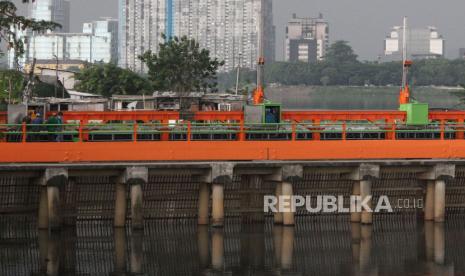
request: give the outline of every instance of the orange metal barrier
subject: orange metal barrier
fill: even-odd
[[[0,124],[6,124],[8,120],[7,119],[7,112],[0,112]]]
[[[91,120],[108,122],[109,121],[142,121],[146,122],[151,121],[158,121],[163,122],[171,120],[179,120],[179,112],[153,111],[116,111],[94,112],[82,111],[78,112],[74,111],[72,112],[63,112],[65,121],[80,121],[87,124]],[[49,112],[46,116],[50,116],[53,112]]]
[[[280,160],[284,161],[305,160],[363,160],[386,159],[465,159],[465,140],[396,140],[362,141],[258,141],[210,142],[206,141],[200,142],[189,141],[177,142],[173,141],[165,142],[138,142],[66,143],[1,143],[0,148],[0,163],[30,163],[34,162],[55,163],[97,162],[154,161],[215,161]]]

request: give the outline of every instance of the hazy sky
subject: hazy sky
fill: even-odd
[[[450,58],[458,58],[458,48],[465,47],[465,0],[274,0],[274,18],[277,34],[277,56],[280,60],[283,55],[283,45],[285,25],[294,12],[301,16],[317,16],[321,11],[330,24],[330,40],[348,40],[361,59],[374,60],[383,50],[383,40],[393,25],[401,25],[403,15],[409,16],[410,26],[417,27],[436,26],[444,37],[446,41],[446,55]],[[109,16],[117,18],[117,0],[71,0],[72,9],[71,14],[71,31],[81,31],[83,21],[96,19]],[[16,4],[22,0],[14,0]]]

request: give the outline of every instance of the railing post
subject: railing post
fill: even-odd
[[[312,136],[313,140],[321,140],[321,134],[319,129],[320,125],[320,120],[315,120],[313,124],[313,125],[316,130],[317,131],[312,132]]]
[[[239,140],[241,141],[245,141],[245,130],[244,121],[242,120],[240,121],[240,125]]]
[[[347,127],[346,122],[343,122],[342,127],[342,140],[346,140],[347,136]]]
[[[441,120],[440,125],[440,139],[443,140],[445,139],[445,121],[443,120]]]
[[[187,123],[187,141],[190,142],[191,140],[191,131],[192,131],[191,127],[191,123],[189,120]]]
[[[456,129],[455,128],[456,137],[454,138],[459,139],[464,139],[464,119],[458,119]]]
[[[25,122],[23,122],[22,125],[22,141],[24,144],[27,140],[27,127]]]
[[[136,123],[134,123],[133,130],[133,142],[136,143],[137,141],[138,128],[138,124]]]
[[[392,121],[391,132],[392,137],[391,138],[392,140],[396,140],[397,136],[396,138],[396,125],[395,121]]]
[[[79,123],[78,134],[79,142],[83,142],[83,123],[81,120]]]
[[[292,135],[291,137],[292,141],[296,141],[296,125],[295,121],[292,121]]]

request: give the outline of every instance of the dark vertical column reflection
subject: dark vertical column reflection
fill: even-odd
[[[198,248],[199,266],[201,270],[208,268],[210,262],[209,253],[209,237],[208,226],[204,225],[199,225],[197,228],[197,244]]]
[[[127,256],[126,257],[127,251],[127,243],[126,232],[125,228],[114,228],[114,237],[115,259],[115,266],[114,271],[116,275],[118,275],[123,274],[127,272],[126,266]]]
[[[136,230],[138,231],[132,231],[131,240],[131,250],[130,263],[130,267],[131,273],[142,273],[143,255],[143,231]]]

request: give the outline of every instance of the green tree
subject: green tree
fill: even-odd
[[[181,93],[196,91],[216,90],[217,86],[217,69],[225,63],[216,59],[212,59],[208,50],[200,48],[199,44],[193,39],[188,39],[187,37],[167,39],[163,36],[166,42],[160,45],[158,55],[149,51],[139,57],[147,66],[149,70],[148,75],[154,89],[162,91],[173,91]]]
[[[152,93],[153,90],[148,80],[129,70],[120,68],[109,62],[108,64],[97,64],[89,65],[76,75],[76,80],[78,81],[75,89],[82,91],[101,95],[106,97],[110,97],[114,94],[127,95],[139,95]]]
[[[0,102],[17,102],[20,100],[22,91],[24,87],[25,80],[22,73],[14,70],[0,70]]]
[[[16,69],[19,70],[19,58],[23,56],[25,52],[24,45],[24,38],[18,37],[18,32],[19,30],[23,31],[28,30],[38,33],[42,33],[48,30],[52,30],[61,27],[61,25],[54,22],[46,21],[37,21],[17,15],[17,8],[11,1],[0,1],[0,39],[7,42],[8,49],[13,49],[14,53],[14,64]],[[1,54],[5,54],[4,50]]]
[[[332,65],[352,64],[357,63],[358,63],[357,56],[347,41],[337,41],[330,45],[327,53],[325,57],[325,63]]]

